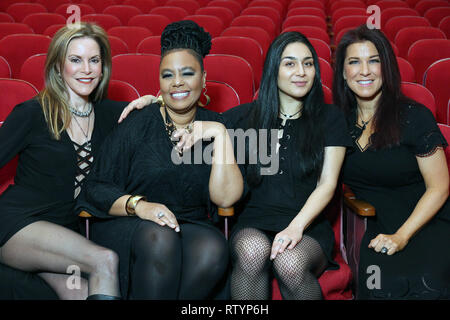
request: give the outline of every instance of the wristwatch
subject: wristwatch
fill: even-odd
[[[139,201],[142,200],[146,201],[147,200],[145,196],[139,195],[133,195],[129,197],[125,205],[126,212],[128,216],[136,216],[135,209]]]

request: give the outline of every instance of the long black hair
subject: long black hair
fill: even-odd
[[[382,82],[381,95],[378,101],[378,106],[373,118],[375,133],[372,137],[371,142],[374,149],[392,146],[398,144],[400,140],[400,133],[401,109],[402,103],[416,103],[401,93],[401,79],[398,64],[393,50],[389,41],[381,31],[376,29],[369,29],[365,24],[347,32],[342,38],[337,48],[333,84],[333,100],[346,114],[349,120],[353,118],[352,114],[356,113],[357,103],[354,92],[348,86],[343,76],[345,59],[348,46],[366,41],[373,43],[378,52],[381,64]],[[354,123],[349,123],[349,128],[353,128]]]
[[[319,61],[316,51],[307,38],[302,34],[298,32],[286,32],[278,36],[272,43],[267,53],[258,95],[256,103],[257,107],[253,109],[250,118],[250,127],[257,129],[267,129],[269,133],[271,129],[277,129],[277,120],[279,116],[280,104],[278,82],[278,77],[282,54],[289,44],[297,42],[306,45],[311,52],[314,61],[315,73],[314,81],[311,89],[303,99],[302,113],[299,121],[302,122],[297,133],[296,148],[300,157],[298,164],[302,175],[317,173],[321,170],[323,162],[324,140],[323,128],[322,124],[323,118],[323,108],[324,100],[320,75]],[[261,167],[259,159],[257,164],[253,166],[249,166],[248,175],[248,182],[252,185],[260,183],[261,179],[260,171]],[[270,133],[268,137],[268,144],[270,140]]]

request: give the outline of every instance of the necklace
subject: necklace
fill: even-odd
[[[289,115],[288,115],[284,113],[280,110],[281,115],[285,116],[284,117],[284,119],[282,119],[282,126],[284,126],[287,120],[291,119],[291,118],[300,113],[302,109],[300,108],[298,111],[293,114]]]
[[[77,116],[82,117],[87,117],[91,114],[92,110],[92,103],[87,103],[87,107],[88,106],[86,111],[80,111],[76,109],[70,105],[69,104],[69,109],[71,113]]]
[[[167,111],[167,110],[164,106],[165,118],[165,123],[164,121],[166,131],[172,144],[175,149],[176,150],[177,150],[180,157],[183,155],[183,150],[179,150],[176,146],[177,145],[177,141],[173,140],[172,137],[173,132],[177,130],[176,126],[173,122]],[[192,131],[192,126],[194,119],[192,119],[190,123],[185,127],[186,131],[190,134]]]
[[[359,114],[359,119],[361,120],[362,124],[362,131],[364,131],[366,127],[370,122],[373,118],[375,114],[375,113],[366,121],[363,120],[362,116],[364,116],[363,111],[362,113],[362,109],[358,108]]]
[[[88,119],[88,125],[87,132],[85,132],[82,128],[80,124],[76,118],[77,117],[73,117],[73,118],[78,126],[85,137],[86,138],[86,142],[85,143],[89,141],[88,137],[89,133],[90,123],[90,116]]]

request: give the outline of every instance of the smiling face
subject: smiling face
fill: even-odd
[[[305,44],[298,42],[293,42],[286,46],[281,56],[281,60],[278,75],[278,85],[280,100],[287,98],[299,100],[309,93],[313,85],[315,76],[315,67],[312,53]]]
[[[353,43],[347,47],[345,60],[344,61],[344,72],[343,76],[346,81],[348,86],[354,93],[358,100],[375,100],[381,95],[382,80],[381,63],[378,51],[373,43],[369,41],[365,41],[363,42]]]
[[[62,76],[70,96],[71,101],[79,100],[81,98],[86,101],[88,101],[89,96],[95,89],[99,83],[102,75],[102,64],[100,48],[97,42],[91,38],[85,37],[72,40],[69,44],[63,67]]]
[[[190,110],[196,105],[198,101],[206,80],[206,73],[202,71],[199,61],[187,50],[177,50],[169,53],[163,57],[160,66],[160,92],[163,99],[168,107],[178,113],[184,113]]]

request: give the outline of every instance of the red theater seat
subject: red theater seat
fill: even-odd
[[[170,19],[171,22],[173,22],[181,20],[188,15],[188,12],[182,8],[178,7],[170,6],[161,6],[153,8],[150,12],[152,14],[156,14],[163,15]]]
[[[141,10],[141,12],[145,14],[149,13],[152,9],[158,6],[158,4],[156,1],[152,0],[125,0],[123,3],[123,5],[129,5],[134,6]]]
[[[437,111],[436,106],[435,99],[432,93],[428,89],[421,85],[416,83],[402,82],[401,85],[401,89],[402,93],[427,107],[433,114],[436,118]]]
[[[110,43],[111,51],[111,55],[112,57],[116,55],[129,53],[129,49],[127,43],[120,38],[116,36],[110,35],[108,35],[108,38]]]
[[[35,13],[29,15],[23,19],[23,23],[27,24],[29,26],[33,29],[35,33],[39,34],[43,34],[46,29],[50,26],[58,24],[65,24],[67,19],[63,16],[55,13]]]
[[[326,31],[327,29],[327,24],[325,20],[321,18],[316,16],[306,15],[298,15],[296,16],[291,16],[285,19],[282,25],[282,29],[293,26],[313,26],[321,28]]]
[[[223,31],[224,30],[224,26],[223,22],[219,18],[215,16],[203,15],[188,15],[182,20],[190,20],[196,22],[199,26],[203,27],[205,31],[209,32],[212,38],[219,36]]]
[[[23,23],[6,22],[2,22],[1,24],[0,22],[0,40],[4,38],[5,36],[15,34],[34,34],[34,31],[27,25]]]
[[[0,23],[4,23],[5,22],[10,23],[14,23],[14,18],[10,15],[4,12],[0,12]]]
[[[431,25],[427,19],[423,17],[419,16],[401,16],[397,17],[392,17],[385,25],[383,31],[386,36],[390,41],[394,41],[396,36],[399,31],[405,28],[416,27],[430,27]]]
[[[222,32],[221,36],[230,36],[247,37],[256,40],[261,47],[263,51],[263,57],[264,57],[271,43],[271,39],[268,33],[263,29],[258,27],[242,26],[236,26],[234,27],[228,27]]]
[[[110,80],[108,90],[108,99],[114,100],[117,101],[125,101],[130,102],[140,97],[140,96],[137,90],[130,84],[126,82],[118,80]]]
[[[45,85],[45,63],[47,55],[44,53],[40,54],[36,54],[26,59],[21,68],[19,78],[30,83],[39,91],[43,89]]]
[[[6,59],[0,56],[0,78],[11,78],[11,69],[9,65],[9,64]]]
[[[137,48],[137,53],[150,54],[154,54],[159,56],[161,53],[161,46],[160,42],[161,36],[157,35],[159,36],[151,36],[144,39],[140,42]]]
[[[406,82],[416,82],[415,73],[415,72],[414,68],[409,61],[405,59],[400,57],[396,57],[401,77],[401,81]]]
[[[56,8],[55,13],[60,14],[66,17],[67,17],[75,12],[71,10],[69,13],[67,11],[68,7],[75,5],[80,9],[80,14],[81,16],[91,14],[95,14],[96,12],[94,8],[87,4],[83,4],[79,3],[75,4],[76,3],[65,3],[63,4],[62,4]]]
[[[3,56],[10,64],[13,78],[18,78],[20,73],[20,69],[25,60],[30,56],[41,53],[47,53],[48,47],[51,41],[51,38],[47,36],[35,34],[18,34],[7,36],[0,40],[0,56]],[[16,49],[20,47],[20,51]]]
[[[35,13],[45,13],[49,11],[42,5],[37,3],[15,3],[13,4],[12,4],[7,8],[6,13],[7,13],[13,17],[16,22],[22,22],[25,17],[30,14]]]
[[[229,26],[234,17],[234,16],[233,12],[229,9],[224,7],[216,7],[210,6],[212,7],[203,7],[196,10],[195,14],[200,15],[212,15],[218,17],[223,23],[225,28]]]
[[[419,1],[415,6],[414,9],[419,12],[419,14],[423,16],[427,11],[428,9],[436,7],[448,7],[449,5],[449,3],[447,1],[443,0],[421,0],[423,1]]]
[[[96,13],[102,13],[105,8],[109,6],[116,5],[115,1],[113,0],[82,0],[81,3],[84,4],[90,5],[91,7],[95,9]]]
[[[314,38],[319,39],[323,41],[328,44],[330,43],[330,38],[327,32],[322,29],[317,27],[307,26],[298,26],[294,27],[289,27],[285,29],[282,30],[282,32],[295,31],[299,32],[306,36],[309,40],[309,38]]]
[[[226,0],[211,0],[207,5],[207,7],[212,7],[210,6],[217,7],[223,7],[229,9],[233,12],[234,17],[238,17],[243,9],[242,6],[239,2]]]
[[[163,15],[157,14],[143,14],[135,16],[129,20],[128,25],[131,26],[137,26],[147,28],[154,35],[161,35],[163,30],[167,25],[171,23],[171,20],[167,17]]]
[[[182,8],[187,11],[188,14],[191,15],[195,14],[196,10],[200,8],[201,7],[200,5],[197,1],[193,0],[167,0],[165,4],[165,6],[171,6],[178,7]]]
[[[437,28],[429,27],[411,27],[405,28],[400,30],[397,34],[394,41],[399,51],[399,56],[404,58],[408,58],[408,51],[412,44],[418,40],[427,39],[446,39],[444,32]]]
[[[116,17],[121,21],[122,25],[126,26],[131,18],[135,16],[143,13],[141,10],[133,6],[127,5],[112,5],[114,6],[109,6],[104,9],[102,13],[105,14],[110,14]]]
[[[423,85],[432,93],[436,101],[436,105],[437,109],[436,114],[436,118],[437,122],[441,123],[450,124],[450,119],[448,107],[450,102],[450,93],[449,89],[450,77],[450,57],[448,58],[442,59],[435,62],[426,69],[424,76],[424,81]]]
[[[241,104],[239,97],[234,88],[223,82],[210,80],[207,80],[206,83],[207,94],[211,99],[209,104],[204,107],[208,109],[217,112],[222,113],[235,106]],[[200,100],[203,104],[206,102],[203,94],[202,93]]]
[[[114,27],[122,26],[120,19],[112,15],[106,14],[86,14],[88,15],[83,15],[81,18],[82,21],[91,22],[98,24],[100,26],[106,31]]]
[[[273,21],[269,18],[265,16],[255,15],[241,15],[235,18],[234,18],[230,25],[232,27],[242,27],[240,26],[249,27],[258,27],[265,30],[269,36],[272,41],[277,34],[277,29]]]
[[[48,12],[55,12],[58,7],[63,4],[67,4],[69,2],[73,2],[69,0],[36,0],[33,2],[43,5],[46,9],[47,7]]]
[[[118,27],[113,27],[108,30],[108,35],[116,36],[122,39],[127,45],[130,53],[135,53],[138,45],[145,38],[153,35],[149,30],[143,27],[129,26],[120,26]]]
[[[425,18],[430,22],[433,27],[439,27],[440,22],[446,17],[450,17],[450,6],[445,6],[447,7],[436,7],[428,9],[424,15]]]

